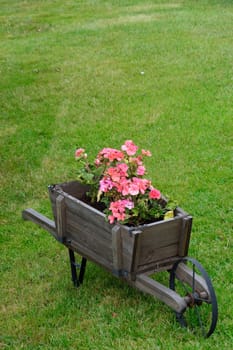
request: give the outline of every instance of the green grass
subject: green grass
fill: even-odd
[[[232,233],[232,176],[233,56],[232,35],[233,5],[231,0],[145,1],[140,0],[34,1],[0,0],[0,149],[1,155],[0,190],[1,298],[0,348],[14,350],[65,349],[100,350],[111,349],[167,349],[231,349],[233,340],[232,273],[233,246]],[[194,219],[189,255],[198,259],[210,274],[217,294],[219,305],[219,323],[213,336],[207,340],[200,339],[180,328],[174,320],[172,311],[165,305],[131,288],[93,264],[89,262],[83,286],[77,290],[71,285],[67,251],[44,231],[21,219],[21,211],[29,206],[51,217],[50,206],[46,189],[48,184],[75,179],[74,151],[77,146],[84,147],[93,158],[102,146],[118,147],[127,139],[133,139],[140,147],[151,150],[154,156],[147,161],[149,172],[154,182],[164,193],[174,197],[184,209],[193,215]]]

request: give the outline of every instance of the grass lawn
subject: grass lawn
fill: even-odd
[[[61,349],[100,350],[114,349],[125,350],[232,349],[233,337],[232,283],[233,279],[232,195],[233,189],[232,149],[233,111],[233,41],[232,37],[233,5],[232,0],[100,0],[70,1],[0,0],[0,149],[1,159],[0,182],[0,251],[1,261],[0,312],[0,349],[19,350]],[[154,184],[164,193],[176,199],[180,206],[193,215],[194,219],[189,255],[199,260],[211,276],[219,302],[219,322],[215,333],[206,341],[180,328],[175,321],[173,312],[164,304],[131,288],[92,263],[88,264],[83,286],[77,290],[71,284],[67,251],[46,232],[34,225],[21,219],[21,210],[31,207],[50,217],[51,213],[46,185],[75,179],[74,149],[82,146],[93,158],[102,147],[119,147],[127,139],[131,139],[142,148],[151,150],[153,157],[147,160],[147,167]]]

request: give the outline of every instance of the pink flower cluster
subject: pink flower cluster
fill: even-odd
[[[127,199],[121,199],[123,200],[118,200],[114,202],[111,202],[110,206],[109,208],[112,213],[113,214],[108,216],[109,221],[111,224],[114,223],[115,220],[120,221],[124,221],[126,218],[126,208],[129,209],[130,209],[134,208],[134,204],[131,200]]]
[[[132,209],[134,206],[135,196],[143,195],[147,192],[150,199],[156,200],[160,198],[161,195],[159,190],[153,188],[150,181],[142,177],[146,174],[146,169],[142,162],[143,156],[151,156],[150,151],[142,150],[142,154],[136,157],[131,157],[136,154],[138,147],[129,139],[121,148],[122,152],[115,149],[105,148],[100,152],[95,163],[96,164],[101,165],[103,161],[108,160],[107,167],[100,182],[100,186],[99,189],[100,193],[106,193],[113,199],[115,197],[120,199],[111,201],[109,210],[113,213],[108,217],[111,223],[115,219],[118,221],[124,221],[126,214],[126,209]]]
[[[127,140],[121,147],[121,151],[113,148],[103,148],[98,154],[94,162],[94,165],[86,164],[85,171],[92,171],[93,175],[92,179],[96,179],[99,185],[98,194],[96,195],[97,201],[101,200],[108,205],[107,213],[109,222],[114,224],[114,221],[125,222],[132,216],[137,216],[141,209],[146,207],[148,209],[148,213],[158,199],[160,199],[161,195],[160,191],[152,186],[151,181],[145,178],[146,168],[143,163],[144,157],[151,157],[151,152],[147,150],[142,150],[140,154],[137,154],[138,148],[133,142],[132,140]],[[75,153],[75,157],[80,160],[83,159],[86,161],[86,154],[84,148],[78,148]]]
[[[127,155],[131,156],[135,154],[137,152],[138,148],[131,140],[127,140],[124,145],[121,146],[121,149],[127,153]]]
[[[104,160],[104,159],[108,159],[111,162],[116,161],[114,160],[121,161],[124,157],[124,153],[116,149],[110,148],[105,148],[101,151],[100,151],[97,158],[100,162]]]

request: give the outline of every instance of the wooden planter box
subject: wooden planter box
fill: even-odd
[[[118,224],[114,225],[108,223],[103,213],[82,201],[89,186],[83,185],[76,181],[72,182],[50,186],[49,191],[56,228],[55,238],[84,257],[98,264],[116,275],[131,279],[135,279],[136,274],[145,272],[149,272],[169,269],[179,258],[187,255],[191,231],[192,217],[179,208],[176,209],[175,218],[136,227],[129,227],[125,225]]]

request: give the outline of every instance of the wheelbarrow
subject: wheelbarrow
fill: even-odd
[[[207,338],[214,332],[217,323],[218,311],[216,295],[211,280],[206,271],[198,261],[187,256],[188,252],[192,225],[192,217],[180,208],[176,208],[174,218],[134,227],[118,224],[109,224],[103,212],[89,204],[85,198],[88,186],[75,181],[54,185],[50,185],[48,189],[51,202],[54,221],[32,209],[27,209],[22,212],[23,219],[33,222],[47,231],[59,242],[68,248],[73,285],[79,287],[83,282],[87,260],[91,261],[102,267],[117,277],[143,292],[149,294],[163,302],[175,312],[176,318],[182,327],[187,327],[197,334]],[[169,275],[169,283],[168,287],[155,280],[156,272],[167,271]],[[81,258],[80,264],[76,263],[76,252]]]

